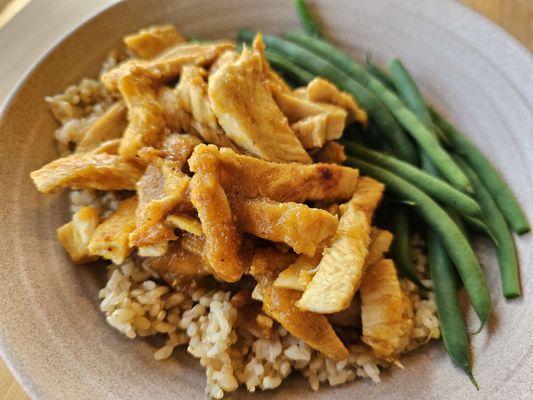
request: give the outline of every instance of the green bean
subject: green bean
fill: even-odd
[[[507,298],[515,298],[520,296],[521,292],[518,261],[516,249],[512,234],[502,214],[490,194],[479,179],[473,170],[463,161],[459,159],[459,164],[463,169],[472,183],[475,195],[479,202],[487,224],[490,230],[494,234],[496,241],[496,253],[499,263],[503,294]]]
[[[400,60],[394,59],[389,64],[389,69],[395,86],[399,95],[402,99],[413,111],[424,124],[429,127],[435,136],[444,135],[440,131],[434,124],[430,113],[424,101],[416,84],[407,70],[403,65]],[[491,231],[482,220],[472,216],[463,215],[464,220],[477,231],[488,235],[496,244],[497,240]],[[434,176],[439,177],[438,172],[424,154],[421,156],[423,169]]]
[[[431,132],[403,103],[394,92],[390,90],[382,83],[370,75],[359,65],[348,56],[326,41],[294,33],[290,33],[286,36],[294,43],[307,49],[317,57],[321,57],[360,83],[374,93],[411,135],[447,180],[460,189],[467,191],[471,190],[468,180],[461,170],[455,163],[451,157],[442,147],[437,139]],[[281,48],[285,43],[280,43]]]
[[[301,85],[305,85],[315,77],[311,73],[300,67],[279,54],[269,51],[265,51],[265,55],[269,63],[273,68],[286,74],[289,76],[299,84]]]
[[[425,126],[433,132],[433,121],[419,90],[416,84],[399,59],[393,59],[388,65],[388,69],[391,75],[393,83],[399,96]]]
[[[416,84],[409,73],[399,59],[393,59],[388,65],[392,80],[400,97],[404,102],[426,126],[430,129],[434,136],[438,136],[437,130],[434,125],[431,115]],[[421,157],[422,161],[422,168],[430,174],[439,178],[438,172],[426,156],[422,153]],[[468,223],[475,226],[477,230],[481,230],[485,233],[490,233],[487,227],[480,219],[470,216],[464,216]]]
[[[311,14],[305,0],[295,0],[294,3],[295,7],[301,26],[305,33],[311,36],[316,37],[322,37],[322,35],[320,27]]]
[[[458,295],[455,272],[450,259],[439,239],[438,235],[433,232],[429,231],[427,239],[428,255],[428,262],[432,279],[438,318],[443,341],[447,352],[455,363],[464,370],[476,387],[478,386],[472,374],[469,362],[469,347],[467,331],[462,315]]]
[[[365,69],[346,54],[339,50],[329,42],[323,39],[315,38],[295,32],[290,32],[284,35],[288,41],[306,49],[324,59],[362,85],[367,87],[370,80],[374,78]]]
[[[395,91],[395,87],[393,82],[389,75],[387,74],[382,70],[375,64],[373,63],[367,58],[366,63],[366,68],[365,68],[368,74],[379,80],[388,88]]]
[[[426,109],[427,119],[424,113],[425,107],[419,107],[420,97],[417,89],[413,82],[409,78],[405,73],[398,76],[392,71],[392,81],[376,67],[374,67],[375,73],[380,75],[380,81],[390,89],[397,91],[402,99],[406,104],[419,118],[427,127],[431,126],[431,118]],[[421,150],[420,155],[422,169],[426,170],[431,175],[438,176],[438,172],[426,155]],[[393,215],[393,221],[398,228],[400,234],[403,222],[402,218],[407,218],[407,214],[404,215]],[[403,239],[398,240],[398,245],[402,245],[406,247],[410,250],[409,238]],[[399,265],[405,262],[401,256],[402,249],[398,248],[399,255],[397,263]],[[393,244],[393,250],[397,250],[394,244],[396,241],[396,232]],[[387,84],[391,83],[395,86],[392,88]],[[391,65],[395,66],[394,61]]]
[[[462,214],[461,218],[470,229],[474,232],[478,234],[482,234],[487,236],[497,245],[497,241],[494,235],[490,230],[486,224],[480,219],[475,217],[463,215]]]
[[[410,223],[408,210],[403,206],[396,206],[392,211],[392,229],[394,236],[391,249],[395,264],[400,272],[418,286],[427,289],[421,282],[416,272],[412,257],[410,238]]]
[[[466,327],[462,316],[458,299],[455,275],[453,271],[453,265],[439,237],[431,229],[427,229],[428,262],[433,279],[436,299],[442,334],[446,349],[451,357],[465,372],[477,386],[471,372],[468,361],[468,339]],[[389,63],[388,68],[399,96],[436,138],[437,136],[431,116],[416,84],[401,62],[396,59]],[[425,153],[421,153],[421,163],[422,169],[432,176],[439,178],[440,174]],[[447,212],[466,238],[466,234],[458,216],[452,211]]]
[[[463,156],[468,165],[473,169],[493,198],[501,212],[513,231],[519,234],[523,234],[530,231],[530,225],[524,212],[510,188],[490,161],[467,139],[465,135],[458,130],[433,109],[432,116],[437,125],[443,132],[456,151]]]
[[[415,186],[393,173],[364,161],[351,159],[345,163],[360,169],[360,171],[384,183],[388,191],[402,199],[414,204],[413,208],[426,223],[439,237],[453,263],[456,267],[467,292],[473,307],[483,326],[490,316],[491,310],[491,302],[490,293],[483,272],[474,252],[465,236],[448,214],[426,194]]]
[[[481,211],[477,202],[464,193],[453,187],[444,181],[429,174],[407,163],[385,154],[369,149],[357,144],[345,141],[342,142],[349,154],[376,164],[385,169],[392,171],[396,174],[425,191],[430,196],[443,204],[452,208],[457,211],[462,215],[475,216],[481,216]]]
[[[418,155],[415,148],[410,139],[400,127],[393,116],[377,98],[364,87],[355,81],[326,61],[317,57],[307,50],[295,44],[274,36],[264,35],[263,38],[269,50],[280,54],[304,68],[315,75],[322,76],[330,80],[343,90],[347,91],[355,98],[362,108],[368,112],[371,118],[379,127],[391,144],[397,156],[412,163],[416,164]],[[247,30],[239,30],[239,39],[249,42],[254,38],[254,32]]]

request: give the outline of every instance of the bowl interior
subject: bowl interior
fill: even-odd
[[[220,38],[235,37],[238,27],[248,27],[276,33],[299,29],[291,1],[230,0],[214,2],[207,0],[131,0],[115,5],[86,23],[67,37],[40,62],[13,96],[0,121],[0,172],[3,191],[0,201],[3,219],[0,246],[1,264],[0,341],[2,352],[30,394],[40,398],[110,399],[203,397],[205,377],[197,362],[183,351],[169,361],[158,362],[153,359],[154,341],[126,339],[108,326],[98,308],[98,290],[104,285],[103,269],[90,266],[73,267],[55,239],[55,230],[68,219],[66,196],[45,196],[36,192],[29,178],[29,173],[57,156],[52,133],[56,126],[43,99],[86,76],[94,77],[109,51],[120,46],[123,35],[151,23],[172,22],[189,37]],[[533,214],[533,145],[530,133],[533,128],[533,82],[529,79],[533,64],[529,54],[505,34],[453,2],[443,1],[426,2],[382,0],[338,0],[334,2],[312,2],[327,30],[328,37],[361,60],[370,54],[378,63],[399,55],[415,75],[425,95],[464,129],[501,170],[517,194],[531,219]],[[476,243],[493,291],[495,316],[488,329],[473,339],[475,374],[482,389],[478,394],[462,373],[452,365],[439,343],[426,346],[402,359],[406,370],[394,368],[383,374],[383,384],[377,385],[362,381],[336,388],[326,388],[313,395],[303,380],[293,378],[279,390],[252,395],[241,392],[239,397],[298,398],[311,395],[318,399],[340,399],[348,396],[375,399],[388,395],[392,398],[492,398],[501,392],[513,398],[524,398],[533,388],[533,379],[528,379],[532,356],[533,270],[525,263],[532,259],[531,234],[517,240],[521,260],[524,297],[510,302],[503,301],[500,294],[498,269],[491,247],[484,241]]]

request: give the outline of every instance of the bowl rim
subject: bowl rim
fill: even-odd
[[[132,0],[108,0],[111,2],[103,6],[95,5],[94,10],[82,17],[74,27],[67,29],[54,39],[45,51],[39,55],[33,64],[9,90],[8,94],[0,105],[0,129],[6,115],[11,111],[14,101],[27,81],[50,57],[56,51],[73,35],[90,24],[97,18],[113,10],[127,5]],[[467,16],[475,25],[471,25],[470,29],[478,30],[483,29],[491,33],[491,38],[497,47],[506,46],[508,52],[514,53],[514,62],[522,64],[533,64],[533,54],[516,38],[503,28],[459,1],[437,0],[432,5],[435,10],[435,14],[438,14],[440,9],[447,7],[458,14]],[[23,370],[24,366],[17,363],[15,354],[10,349],[10,344],[5,335],[4,328],[0,325],[0,356],[8,369],[31,398],[35,397],[40,390],[36,389],[42,384]],[[528,78],[527,68],[514,67],[514,72],[522,70],[524,72],[517,72]],[[18,23],[15,19],[8,23]],[[533,94],[527,98],[533,99]],[[28,7],[32,6],[31,2]]]

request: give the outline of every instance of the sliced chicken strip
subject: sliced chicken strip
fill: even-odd
[[[135,218],[135,213],[137,205],[137,197],[135,196],[121,202],[116,210],[98,226],[89,243],[88,247],[91,254],[100,256],[111,261],[117,265],[122,264],[126,258],[130,255],[133,249],[129,244],[128,236],[134,230],[136,225]]]
[[[235,48],[235,44],[230,41],[219,41],[207,44],[181,43],[171,47],[151,60],[130,60],[123,63],[102,75],[101,79],[109,90],[114,91],[118,89],[118,85],[121,77],[128,75],[133,75],[146,78],[152,83],[164,83],[176,78],[181,74],[184,65],[210,66],[222,52]]]
[[[205,80],[207,73],[202,67],[187,66],[183,68],[180,80],[176,87],[175,92],[179,106],[191,115],[190,124],[190,128],[208,143],[214,144],[220,147],[229,147],[237,150],[236,145],[226,135],[220,126],[214,113],[209,98],[207,91],[208,86]]]
[[[258,32],[256,35],[253,42],[252,47],[255,53],[260,55],[262,63],[262,77],[263,81],[269,85],[268,87],[273,87],[270,85],[273,85],[279,90],[283,92],[290,92],[293,90],[291,88],[285,81],[276,71],[271,68],[269,63],[265,55],[265,46],[263,40],[262,33]]]
[[[304,291],[311,280],[322,257],[322,254],[318,254],[311,258],[301,254],[296,261],[280,273],[274,283],[275,286],[279,288],[292,289],[300,291]]]
[[[317,162],[329,163],[342,164],[347,158],[344,150],[344,146],[334,141],[330,141],[313,156],[313,159]]]
[[[168,24],[166,25],[155,25],[144,28],[135,33],[125,36],[123,40],[127,48],[138,57],[148,59],[156,56],[165,50],[174,45],[185,41],[185,39],[177,30],[173,25]]]
[[[118,102],[105,111],[105,113],[92,124],[76,147],[76,152],[80,153],[90,151],[96,148],[104,142],[110,140],[118,138],[122,136],[127,126],[127,118],[126,120],[127,111],[123,102]]]
[[[286,118],[275,103],[270,92],[262,81],[263,66],[261,55],[245,48],[237,62],[223,66],[209,78],[208,89],[209,99],[219,123],[225,132],[237,145],[253,155],[266,160],[281,162],[293,162],[310,163],[311,160],[287,122]]]
[[[294,202],[301,203],[307,200],[323,200],[327,201],[346,200],[351,198],[357,186],[358,170],[333,164],[321,164],[303,165],[295,163],[280,163],[270,162],[247,156],[237,154],[229,149],[218,149],[214,146],[201,145],[196,147],[191,159],[200,163],[203,157],[214,157],[219,160],[221,169],[221,181],[225,189],[233,196],[243,198],[253,198],[262,197],[281,202]]]
[[[342,91],[325,79],[318,77],[310,82],[305,89],[306,97],[310,100],[316,102],[332,104],[344,108],[348,113],[348,118],[347,122],[352,122],[356,121],[364,125],[368,123],[368,118],[366,112],[360,108],[350,94]]]
[[[374,228],[372,235],[372,240],[367,257],[365,261],[366,267],[368,267],[374,264],[383,259],[386,253],[388,252],[393,240],[393,234],[388,231]]]
[[[295,290],[278,288],[273,285],[279,271],[285,269],[295,258],[283,255],[275,255],[280,251],[268,248],[259,248],[255,251],[250,271],[258,283],[258,290],[263,302],[263,311],[269,316],[277,321],[294,336],[300,339],[308,345],[330,358],[339,361],[348,358],[348,351],[336,334],[327,318],[323,315],[299,310],[295,305],[302,293]]]
[[[209,69],[209,76],[213,75],[216,72],[222,67],[228,64],[231,64],[235,62],[239,59],[240,55],[236,50],[230,49],[232,50],[227,50],[222,53],[214,62]]]
[[[304,118],[290,125],[292,129],[293,129],[302,145],[306,149],[313,149],[323,147],[326,141],[328,118],[326,114],[317,114]]]
[[[322,114],[326,116],[325,132],[326,140],[334,140],[341,137],[345,127],[347,112],[342,108],[331,104],[314,102],[296,95],[291,92],[285,92],[273,87],[272,91],[275,101],[283,113],[288,119],[291,124],[306,118]]]
[[[159,158],[149,164],[143,176],[137,184],[137,191],[139,199],[136,215],[136,229],[130,234],[130,246],[144,246],[157,245],[175,239],[172,227],[166,223],[166,217],[181,203],[189,203],[188,190],[190,178],[180,171],[182,166],[179,162]]]
[[[119,149],[119,154],[128,158],[135,159],[139,150],[145,146],[154,146],[160,141],[163,134],[164,134],[165,120],[162,109],[157,99],[157,95],[153,88],[150,80],[143,76],[132,74],[128,74],[121,77],[118,82],[118,87],[123,97],[128,109],[128,120],[129,122]]]
[[[266,199],[242,200],[233,207],[240,228],[245,232],[261,238],[275,242],[285,243],[297,253],[313,257],[317,251],[324,247],[326,243],[335,233],[338,221],[336,217],[324,210],[310,208],[304,204],[294,203],[280,203]]]
[[[234,282],[240,279],[246,268],[246,264],[241,256],[242,235],[238,232],[229,202],[220,181],[221,170],[217,158],[210,154],[200,159],[194,156],[196,149],[189,161],[189,168],[195,173],[191,180],[190,187],[190,198],[198,213],[206,239],[205,250],[205,255],[211,266],[213,274],[222,281]],[[200,145],[197,149],[206,146]]]
[[[176,241],[171,243],[168,250],[164,255],[157,257],[149,257],[144,260],[144,265],[148,270],[156,272],[160,277],[173,287],[177,289],[185,284],[190,287],[194,287],[194,283],[199,281],[210,273],[210,269],[205,260],[202,256],[188,249],[184,244],[188,239],[181,237]]]
[[[61,227],[57,231],[57,236],[59,241],[63,246],[69,255],[74,264],[78,264],[87,263],[96,260],[98,256],[90,253],[88,246],[90,241],[94,233],[100,222],[100,217],[97,209],[89,206],[84,206],[74,214],[71,221]]]
[[[191,126],[192,118],[191,114],[182,107],[179,99],[174,88],[163,86],[158,90],[157,97],[158,101],[162,109],[167,127],[176,132],[186,133],[191,131]]]
[[[347,308],[360,285],[366,266],[365,261],[367,257],[372,237],[371,222],[372,214],[381,199],[384,189],[384,185],[370,178],[365,177],[360,179],[357,190],[352,198],[348,203],[341,205],[341,216],[336,233],[329,247],[324,250],[323,257],[318,266],[317,271],[297,305],[302,310],[324,313],[335,313]]]
[[[76,154],[57,159],[30,174],[33,181],[38,190],[43,193],[53,193],[65,188],[88,188],[100,190],[134,190],[136,182],[142,177],[143,170],[135,163],[117,155],[84,153],[85,154]]]
[[[396,269],[391,259],[380,261],[369,268],[362,281],[360,290],[363,342],[369,345],[377,356],[384,358],[390,361],[395,359],[395,356],[405,349],[409,341],[410,334],[414,324],[413,319],[413,305],[401,288]]]

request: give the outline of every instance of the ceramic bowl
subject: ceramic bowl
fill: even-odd
[[[211,38],[235,37],[238,27],[248,27],[276,33],[299,29],[291,1],[231,0],[132,0],[113,5],[69,34],[39,62],[18,88],[3,111],[0,126],[1,193],[0,256],[0,342],[2,354],[30,395],[42,399],[153,399],[204,398],[205,375],[197,362],[181,350],[171,361],[158,362],[153,359],[154,342],[128,339],[107,326],[96,295],[104,282],[102,269],[94,266],[72,266],[55,238],[55,229],[68,219],[66,195],[45,196],[35,191],[28,173],[57,156],[53,141],[54,122],[43,99],[86,76],[95,76],[107,53],[121,44],[121,36],[153,23],[174,22],[187,36]],[[399,55],[415,76],[425,96],[460,126],[499,167],[533,221],[533,61],[531,55],[504,32],[453,1],[326,0],[311,2],[327,31],[328,38],[361,60],[369,53],[378,63]],[[522,264],[523,298],[505,302],[501,295],[497,265],[491,247],[483,241],[476,245],[490,282],[494,300],[494,317],[487,329],[473,339],[474,372],[482,389],[478,392],[448,358],[440,342],[428,345],[403,358],[405,369],[393,368],[383,374],[379,386],[363,380],[335,388],[324,387],[314,394],[303,379],[292,378],[278,390],[253,395],[238,391],[237,398],[384,399],[415,399],[528,398],[533,392],[532,362],[533,300],[532,235],[526,235],[517,239]]]

